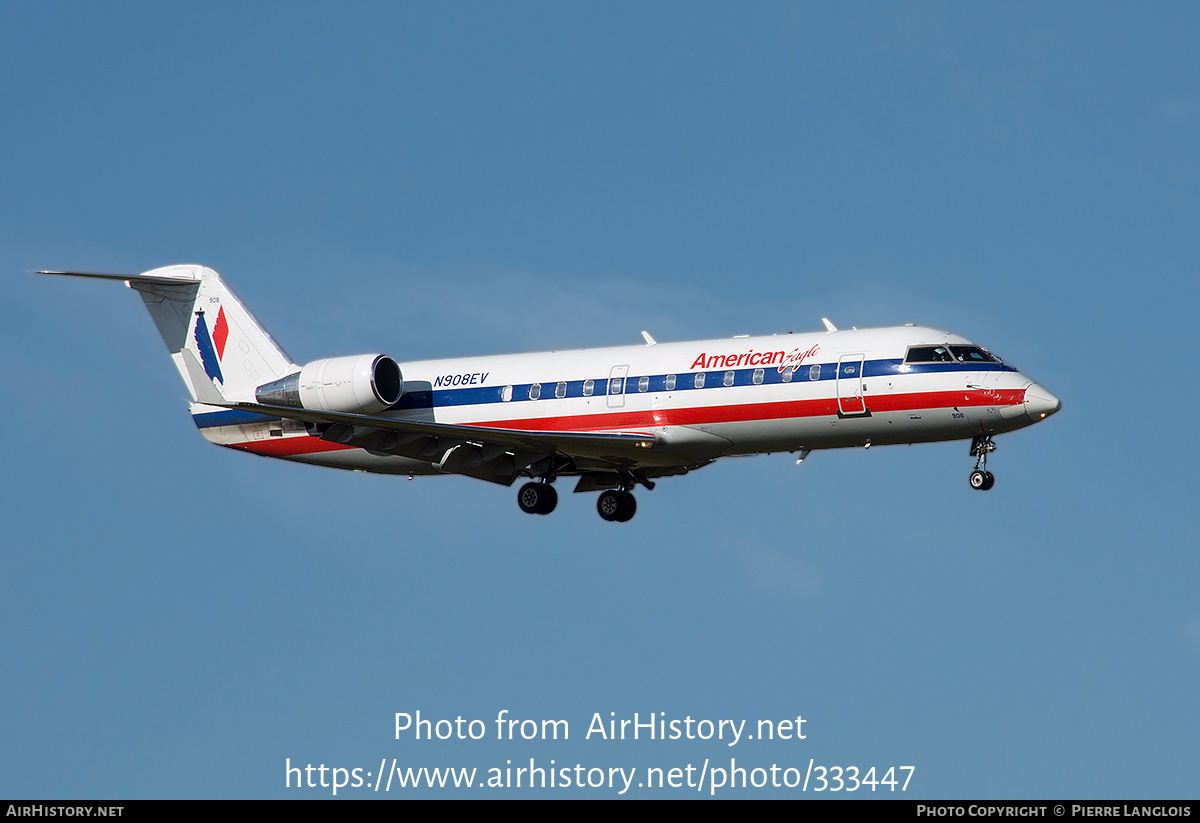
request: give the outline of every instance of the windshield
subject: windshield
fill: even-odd
[[[905,364],[926,363],[960,363],[965,364],[998,363],[1002,361],[980,347],[967,345],[924,345],[910,347],[904,360]]]
[[[961,363],[992,363],[999,362],[999,360],[986,351],[979,347],[973,346],[950,346],[951,352],[956,360]]]
[[[941,346],[918,346],[910,347],[905,358],[905,363],[953,362],[949,347],[941,344]]]

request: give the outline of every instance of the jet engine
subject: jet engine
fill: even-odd
[[[403,382],[400,368],[393,359],[385,355],[367,354],[314,361],[304,366],[300,371],[258,387],[255,392],[256,400],[262,404],[325,411],[370,414],[378,413],[398,402],[403,391]]]

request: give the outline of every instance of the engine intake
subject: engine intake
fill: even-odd
[[[384,410],[398,402],[403,392],[403,381],[400,368],[393,359],[384,355],[368,354],[315,361],[304,366],[300,371],[258,387],[255,392],[256,399],[260,404],[338,412],[373,414]]]

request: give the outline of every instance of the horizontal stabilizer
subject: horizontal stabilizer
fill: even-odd
[[[155,276],[122,274],[54,271],[39,271],[35,273],[43,274],[82,277],[123,281],[130,281],[149,284],[166,285],[173,285],[190,282],[195,282],[194,278],[186,276]]]

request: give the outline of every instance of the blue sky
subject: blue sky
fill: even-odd
[[[284,787],[284,761],[375,770],[383,757],[416,766],[568,765],[669,767],[736,757],[739,765],[916,766],[908,797],[1194,797],[1200,626],[1189,410],[1198,396],[1183,355],[1197,344],[1200,98],[1195,5],[593,4],[68,4],[9,2],[0,7],[0,263],[9,295],[0,305],[9,442],[2,484],[0,795],[69,798],[328,796]],[[998,440],[991,493],[971,492],[966,443],[815,453],[800,467],[785,455],[728,460],[639,494],[638,516],[624,527],[599,520],[592,495],[564,495],[552,517],[522,515],[509,490],[458,477],[409,480],[296,466],[211,447],[193,430],[181,385],[139,300],[117,284],[50,280],[28,273],[43,268],[136,272],[180,261],[215,267],[298,361],[377,350],[407,359],[637,343],[644,328],[663,341],[820,328],[820,317],[857,328],[913,322],[950,329],[996,351],[1063,399],[1059,416]],[[756,721],[805,716],[805,741],[584,741],[594,712]],[[420,710],[423,717],[568,719],[569,742],[394,740],[393,714]],[[534,791],[533,796],[614,796],[609,789]]]

